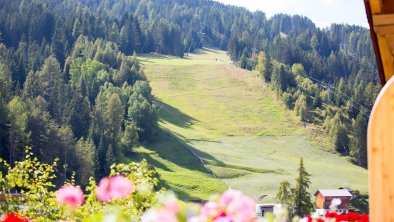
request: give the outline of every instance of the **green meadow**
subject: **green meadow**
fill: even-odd
[[[153,54],[144,55],[139,58],[144,66],[144,71],[151,85],[158,102],[161,132],[155,142],[135,149],[136,155],[132,156],[131,160],[147,159],[150,164],[156,168],[162,181],[162,185],[173,190],[183,199],[206,199],[212,194],[224,191],[229,187],[240,190],[256,199],[263,194],[275,196],[280,181],[287,180],[294,185],[299,158],[303,156],[307,171],[311,173],[312,184],[310,189],[312,193],[317,189],[334,189],[345,186],[367,192],[367,171],[350,163],[347,159],[327,150],[324,146],[319,147],[317,138],[312,140],[311,130],[299,122],[294,112],[286,109],[269,86],[264,83],[255,72],[240,69],[233,65],[224,51],[205,49],[192,54],[185,55],[185,59]],[[267,198],[266,202],[273,201]],[[216,175],[220,180],[211,175]]]

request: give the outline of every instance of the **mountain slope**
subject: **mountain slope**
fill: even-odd
[[[263,193],[275,196],[280,181],[286,179],[293,183],[299,158],[303,156],[307,170],[312,174],[312,181],[311,192],[319,188],[333,189],[343,186],[347,186],[363,191],[367,191],[367,171],[350,163],[346,158],[324,151],[307,140],[307,130],[297,120],[293,112],[285,109],[270,88],[255,73],[236,68],[231,62],[225,52],[205,49],[194,54],[190,54],[183,59],[150,54],[140,58],[144,66],[147,77],[153,89],[153,93],[159,100],[160,125],[162,129],[169,132],[202,159],[207,166],[211,170],[231,188],[239,189],[255,198]],[[165,148],[165,154],[180,158],[185,158],[177,153],[177,149],[169,149],[170,144],[165,140],[157,141],[157,150]],[[181,178],[169,176],[164,166],[156,165],[164,180],[176,185]],[[194,190],[187,190],[191,195]]]

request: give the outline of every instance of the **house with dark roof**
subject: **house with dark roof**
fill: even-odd
[[[326,211],[328,211],[332,202],[333,199],[340,199],[341,203],[337,206],[337,212],[340,213],[347,213],[349,209],[349,203],[350,199],[354,196],[346,189],[337,189],[333,190],[320,190],[316,191],[314,195],[315,197],[315,204],[316,210],[319,214],[324,215]]]

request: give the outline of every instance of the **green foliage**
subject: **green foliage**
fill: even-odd
[[[258,60],[257,64],[256,69],[260,75],[261,76],[263,77],[265,72],[266,66],[266,61],[267,59],[265,55],[264,51],[261,51],[258,56]]]
[[[244,53],[241,57],[239,64],[240,67],[244,69],[246,69],[247,65],[247,58],[245,54]]]
[[[25,104],[23,102],[20,97],[14,97],[7,105],[8,112],[9,114],[8,118],[10,122],[9,125],[8,146],[9,144],[8,152],[9,150],[9,158],[12,162],[20,159],[23,155],[24,150],[26,145],[28,145],[30,137],[30,132],[27,131],[27,126],[29,118],[28,115]]]
[[[303,158],[301,158],[300,161],[298,171],[298,175],[296,179],[296,184],[294,190],[293,199],[294,197],[293,207],[292,211],[293,215],[297,215],[303,217],[301,216],[308,215],[313,209],[313,205],[311,201],[311,195],[308,191],[309,187],[311,183],[310,179],[310,175],[305,169],[303,162]]]
[[[96,183],[90,179],[89,183],[86,187],[85,204],[75,210],[71,211],[65,206],[59,205],[56,200],[54,189],[55,169],[57,164],[57,160],[52,164],[46,164],[42,163],[35,157],[30,148],[25,151],[25,159],[18,162],[14,162],[12,166],[4,160],[0,159],[0,165],[6,174],[0,174],[0,186],[1,192],[6,196],[6,201],[1,206],[0,213],[4,214],[8,212],[17,212],[35,221],[56,221],[63,220],[78,221],[82,219],[84,221],[95,221],[104,214],[118,212],[119,215],[123,215],[128,218],[139,219],[143,213],[155,203],[156,199],[156,193],[155,191],[158,181],[155,177],[156,171],[149,169],[146,160],[139,163],[120,164],[111,166],[110,172],[110,176],[122,175],[134,182],[135,188],[135,192],[127,198],[114,201],[111,203],[104,203],[97,200],[95,192]],[[18,190],[23,198],[11,194]],[[90,142],[79,141],[79,147]],[[72,185],[76,181],[70,181]],[[18,207],[23,205],[23,209]]]
[[[350,201],[350,208],[352,211],[364,214],[368,214],[369,212],[369,202],[368,195],[356,194]]]
[[[314,96],[313,102],[313,106],[316,108],[321,107],[322,105],[322,99],[320,93],[320,88],[317,88]]]
[[[368,124],[367,119],[365,116],[365,114],[360,112],[357,116],[353,124],[353,137],[351,142],[350,151],[350,155],[354,162],[362,166],[367,167],[367,140],[366,142],[367,128]]]
[[[266,82],[270,82],[271,81],[272,71],[273,71],[272,69],[272,65],[271,61],[270,56],[266,55],[266,58],[264,64],[264,69],[263,76],[266,81]]]
[[[335,126],[333,130],[333,142],[335,150],[341,153],[345,153],[349,152],[349,133],[347,129],[343,124],[338,124],[340,125]]]
[[[286,91],[287,88],[289,84],[288,78],[287,76],[288,74],[286,70],[284,65],[279,65],[279,67],[275,67],[271,78],[272,82],[272,85],[274,89],[279,91],[282,92]]]
[[[5,98],[3,99],[8,100],[10,97],[12,93],[12,89],[13,85],[12,80],[11,71],[7,65],[2,62],[0,62],[0,94]]]
[[[307,119],[308,111],[308,107],[305,94],[304,96],[302,93],[301,96],[299,96],[295,103],[295,109],[296,113],[300,118],[301,121],[306,121]]]
[[[57,164],[57,160],[52,164],[43,164],[35,157],[30,148],[27,148],[25,154],[25,159],[19,162],[16,162],[11,165],[3,160],[0,160],[1,168],[5,169],[6,174],[1,176],[0,186],[2,191],[6,196],[7,200],[1,207],[2,214],[11,211],[19,211],[23,214],[31,218],[36,218],[37,221],[56,220],[57,216],[63,212],[57,206],[54,194],[51,190],[55,187],[52,181],[55,178],[54,171]],[[18,190],[23,197],[24,198],[14,197],[10,194]],[[25,207],[18,210],[18,205],[22,205]]]
[[[284,92],[282,96],[283,101],[287,108],[290,109],[293,107],[294,99],[292,95],[290,93]]]
[[[77,164],[76,178],[82,186],[85,186],[89,184],[89,179],[94,176],[95,164],[94,160],[96,155],[97,155],[96,151],[96,147],[91,139],[87,140],[86,141],[83,137],[77,141],[77,142],[75,146],[75,155],[76,159],[75,161]]]
[[[137,144],[139,140],[138,129],[136,125],[132,123],[130,123],[126,125],[122,138],[121,137],[121,142],[123,146],[124,151],[132,151],[132,148]]]
[[[281,204],[283,207],[288,208],[292,207],[293,201],[292,203],[293,199],[294,191],[292,187],[291,189],[291,184],[287,181],[281,181],[279,185],[279,187],[278,191],[276,195],[276,202]]]
[[[294,75],[299,76],[305,76],[306,74],[305,70],[303,65],[299,63],[295,63],[294,65],[293,63],[291,70]]]

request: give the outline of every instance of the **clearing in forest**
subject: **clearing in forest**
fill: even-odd
[[[287,180],[294,185],[299,157],[303,157],[307,171],[311,173],[312,185],[310,189],[312,193],[317,189],[335,189],[339,187],[349,187],[367,192],[367,171],[350,163],[346,158],[323,150],[307,140],[307,132],[292,111],[286,110],[273,91],[258,77],[256,72],[240,69],[233,65],[224,51],[205,49],[181,58],[150,54],[140,57],[147,77],[158,100],[161,132],[156,142],[136,149],[138,158],[145,158],[158,170],[164,185],[174,190],[182,198],[199,198],[206,199],[210,194],[223,191],[229,187],[240,190],[256,199],[261,193],[275,196],[280,181]],[[198,159],[192,153],[202,159],[208,169],[220,178],[226,185],[211,176]]]

